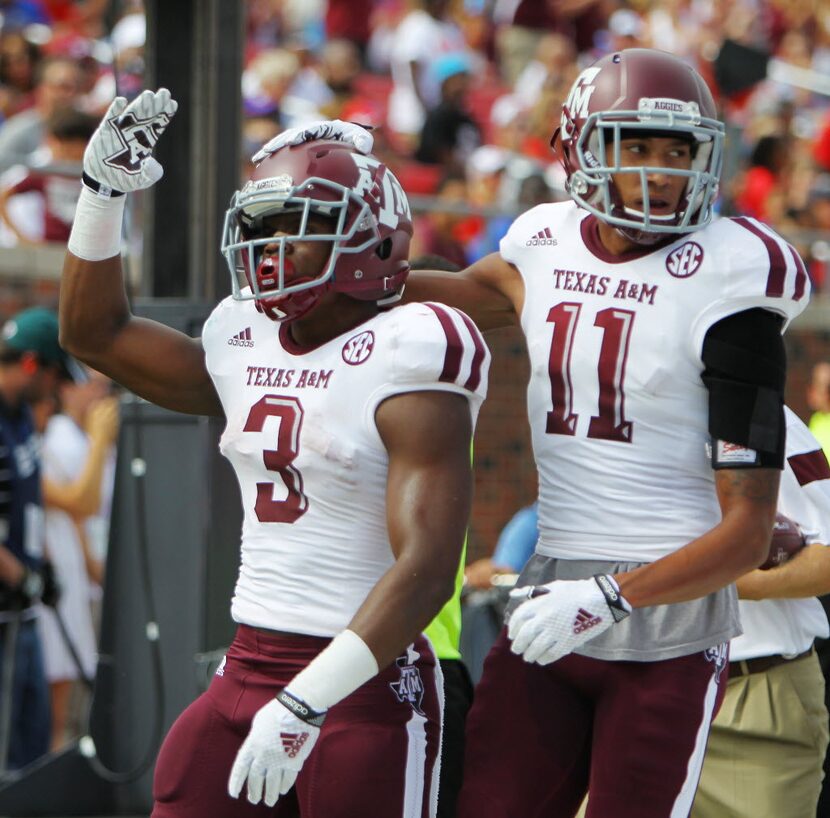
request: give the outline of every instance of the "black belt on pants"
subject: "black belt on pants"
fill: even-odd
[[[738,677],[766,671],[780,665],[799,660],[807,657],[814,651],[812,646],[803,652],[794,656],[788,657],[779,654],[748,659],[744,660],[729,662],[728,669],[730,679]]]

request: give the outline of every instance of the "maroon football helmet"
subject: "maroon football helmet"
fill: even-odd
[[[374,156],[360,152],[347,143],[333,140],[315,140],[281,148],[260,161],[248,182],[233,197],[225,219],[222,249],[231,273],[234,299],[255,301],[257,308],[274,321],[292,321],[308,313],[328,289],[347,294],[354,298],[388,304],[398,300],[409,271],[408,257],[412,228],[411,213],[405,193],[391,171]],[[301,279],[286,275],[286,244],[296,241],[323,241],[331,243],[331,255],[318,276]],[[263,226],[264,218],[286,212],[300,213],[300,225],[295,235],[271,235]],[[330,218],[333,232],[324,234],[307,232],[307,222],[312,212]],[[263,253],[266,245],[277,245],[278,252]]]
[[[668,233],[687,233],[701,228],[710,222],[721,173],[724,126],[717,118],[716,106],[706,83],[693,68],[671,54],[651,49],[627,49],[607,55],[582,72],[575,82],[563,107],[560,125],[551,142],[560,138],[569,194],[576,202],[638,243],[652,244]],[[692,142],[693,161],[690,169],[645,166],[637,167],[620,165],[620,141],[639,131],[645,135],[678,136]],[[655,173],[686,176],[689,181],[676,213],[663,215],[650,213],[647,176]],[[644,203],[642,212],[625,206],[612,177],[622,173],[638,174],[641,182]]]

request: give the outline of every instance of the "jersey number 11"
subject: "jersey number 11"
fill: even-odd
[[[632,439],[632,423],[624,418],[624,381],[630,336],[635,316],[634,312],[615,308],[606,308],[597,313],[593,324],[603,332],[597,370],[599,385],[598,414],[591,417],[586,437],[590,438],[630,443]],[[582,307],[580,303],[562,302],[550,309],[546,320],[554,325],[549,356],[548,369],[551,387],[552,409],[547,415],[546,433],[575,436],[578,416],[573,410],[573,393],[571,373],[571,359],[576,329]]]

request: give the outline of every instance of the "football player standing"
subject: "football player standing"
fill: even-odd
[[[712,216],[721,170],[724,133],[711,93],[696,71],[672,55],[646,48],[610,53],[580,74],[565,102],[557,135],[573,202],[542,204],[516,218],[499,249],[458,274],[420,273],[409,278],[407,294],[414,299],[432,298],[462,308],[485,330],[519,322],[526,336],[531,363],[528,409],[539,479],[539,542],[522,575],[502,634],[488,657],[468,721],[465,775],[459,813],[463,818],[562,817],[574,815],[590,783],[589,818],[665,818],[689,815],[699,777],[707,735],[726,683],[727,643],[740,632],[734,580],[763,562],[768,552],[785,449],[783,330],[809,299],[809,280],[797,252],[766,226],[752,219]]]
[[[691,817],[695,818],[747,818],[764,814],[803,818],[815,818],[822,785],[824,760],[828,744],[828,713],[825,703],[825,682],[814,644],[816,638],[827,639],[830,634],[827,617],[817,596],[830,591],[830,466],[817,438],[789,408],[784,407],[787,427],[786,461],[780,484],[778,511],[789,519],[775,525],[796,530],[805,545],[784,561],[766,570],[755,569],[736,581],[743,634],[730,643],[729,679],[723,703],[709,736],[703,770]],[[774,533],[772,552],[778,539]]]
[[[62,341],[80,358],[145,398],[173,410],[226,417],[220,448],[235,467],[244,506],[240,571],[230,612],[239,630],[210,687],[173,725],[159,753],[154,784],[154,818],[226,818],[267,814],[292,815],[352,818],[358,814],[426,818],[435,814],[442,703],[440,670],[423,630],[452,592],[468,518],[472,488],[469,450],[477,412],[486,390],[489,352],[471,320],[456,310],[435,304],[395,306],[407,276],[411,220],[408,202],[394,175],[370,153],[372,142],[358,129],[353,140],[324,128],[283,133],[257,154],[252,179],[235,195],[226,217],[222,248],[232,275],[234,292],[214,309],[199,340],[130,314],[119,254],[124,193],[152,185],[162,174],[151,150],[177,108],[168,90],[115,100],[85,152],[83,188],[68,248],[61,289]]]

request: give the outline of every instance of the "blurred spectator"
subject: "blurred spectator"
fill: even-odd
[[[772,213],[779,215],[781,211],[780,204],[775,198],[784,191],[783,181],[788,165],[788,139],[779,135],[767,135],[760,138],[753,149],[748,170],[744,174],[739,186],[735,199],[738,210],[743,214],[765,221],[769,220]]]
[[[389,100],[388,123],[389,128],[402,137],[404,145],[413,148],[417,137],[423,127],[427,111],[438,104],[440,97],[439,87],[429,67],[444,54],[466,52],[466,44],[460,28],[449,16],[449,0],[417,0],[416,7],[403,18],[395,32],[390,50],[393,87]]]
[[[825,454],[830,458],[830,362],[821,361],[815,364],[812,370],[810,381],[807,388],[807,403],[812,413],[808,425],[811,432],[820,443]]]
[[[8,768],[22,768],[47,752],[49,744],[49,699],[43,664],[42,648],[36,623],[39,612],[38,601],[55,604],[57,593],[44,555],[43,538],[43,511],[40,476],[39,439],[34,426],[31,404],[55,393],[61,378],[70,376],[70,360],[58,343],[58,316],[47,309],[33,308],[18,313],[4,325],[0,347],[0,581],[0,630],[7,648],[0,656],[0,664],[12,655],[12,689],[2,689],[0,696],[11,696],[11,731],[8,748]]]
[[[558,197],[548,184],[545,174],[538,172],[532,172],[521,180],[517,197],[517,210],[524,211],[543,203],[551,201],[564,200],[565,195],[563,190],[562,196]]]
[[[44,610],[39,620],[46,675],[49,683],[52,713],[51,749],[56,750],[65,742],[71,695],[78,680],[94,678],[96,663],[96,637],[91,608],[90,582],[100,586],[103,576],[101,556],[92,552],[86,522],[98,514],[107,497],[112,465],[112,450],[118,427],[117,402],[109,394],[111,381],[98,373],[91,373],[85,382],[62,384],[59,390],[60,413],[53,416],[47,424],[42,449],[44,502],[46,509],[46,547],[62,592],[56,611]]]
[[[300,70],[300,64],[296,55],[283,48],[271,48],[258,54],[243,72],[242,85],[244,108],[245,114],[249,116],[268,116],[278,121],[283,127],[287,127],[282,117],[281,104],[286,93]]]
[[[464,54],[448,54],[442,56],[433,63],[430,69],[435,81],[439,85],[441,97],[439,104],[428,112],[420,138],[420,144],[414,156],[418,161],[431,164],[440,164],[447,173],[462,173],[469,155],[481,144],[481,130],[467,110],[465,102],[470,84],[470,63]]]
[[[41,58],[40,48],[17,31],[0,34],[0,122],[34,104],[35,73]]]
[[[828,283],[828,272],[830,272],[830,173],[817,174],[813,180],[808,194],[806,206],[799,221],[800,225],[812,231],[816,231],[817,235],[804,250],[804,255],[815,291],[825,291]]]
[[[65,242],[68,238],[80,190],[78,183],[85,146],[97,126],[97,119],[74,108],[63,108],[55,111],[48,119],[46,125],[45,149],[30,167],[23,169],[21,178],[9,181],[0,191],[0,218],[14,235],[19,243]],[[42,214],[39,224],[33,224],[30,218],[25,225],[10,214],[9,202],[15,197],[26,193],[37,193],[41,200],[38,209]],[[15,172],[10,170],[7,177]]]
[[[370,23],[371,32],[366,52],[367,69],[378,74],[389,74],[391,63],[391,54],[396,31],[402,19],[407,13],[407,8],[401,0],[382,0],[374,3]]]
[[[38,68],[35,91],[35,103],[33,107],[19,113],[5,121],[0,127],[0,173],[17,164],[26,163],[32,153],[39,148],[44,138],[46,121],[58,108],[73,104],[77,98],[80,86],[80,72],[75,61],[64,57],[57,57],[44,60]]]
[[[465,218],[463,210],[466,204],[467,194],[466,182],[461,175],[448,175],[442,180],[436,193],[436,202],[428,211],[417,217],[411,248],[411,255],[422,258],[435,256],[445,259],[453,265],[453,269],[462,269],[467,263],[465,249],[457,234],[459,226]],[[442,267],[434,268],[424,265],[423,269],[445,269]],[[446,209],[441,207],[442,202],[450,206]]]
[[[512,85],[535,53],[539,41],[546,33],[555,32],[563,35],[573,43],[578,53],[592,48],[595,34],[605,25],[606,17],[602,0],[519,0],[512,3],[512,14],[508,12],[507,19],[496,36],[502,77]]]
[[[516,512],[502,530],[492,556],[474,561],[467,566],[465,573],[466,582],[471,588],[488,589],[492,584],[493,577],[502,574],[519,574],[534,551],[538,537],[538,517],[537,502]]]
[[[609,36],[608,51],[617,51],[629,48],[645,47],[646,27],[642,17],[635,10],[628,8],[620,8],[613,12],[608,19],[607,31]]]
[[[0,5],[0,26],[8,30],[19,30],[33,24],[48,24],[51,20],[42,0],[1,0]]]
[[[274,118],[266,116],[253,116],[244,119],[241,146],[240,180],[246,180],[250,178],[254,168],[251,158],[268,141],[282,130],[280,125]]]
[[[114,56],[113,69],[118,94],[132,100],[143,88],[145,66],[144,54],[146,41],[146,16],[141,10],[125,14],[114,26],[110,36]]]
[[[509,152],[492,145],[484,145],[474,151],[467,162],[466,173],[468,189],[468,202],[475,209],[487,211],[500,206],[499,196],[510,156]],[[489,217],[474,215],[467,218],[459,231],[463,232],[468,263],[471,263],[498,249],[498,243],[510,224],[511,216],[506,214]]]
[[[325,31],[328,41],[347,40],[354,44],[358,51],[362,63],[368,44],[371,32],[370,23],[374,2],[370,0],[328,0],[325,18]]]
[[[246,49],[249,57],[254,55],[262,49],[270,48],[281,41],[283,33],[282,10],[282,3],[278,0],[247,0],[246,5]]]
[[[300,70],[282,98],[282,120],[288,127],[302,125],[304,121],[341,118],[342,110],[352,99],[355,93],[354,82],[361,70],[361,58],[357,48],[350,40],[329,40],[321,49],[319,61]]]
[[[527,108],[532,107],[546,86],[563,88],[564,94],[575,78],[573,70],[577,55],[573,42],[563,34],[550,33],[542,36],[538,41],[533,59],[527,63],[517,78],[512,92],[522,107]]]

